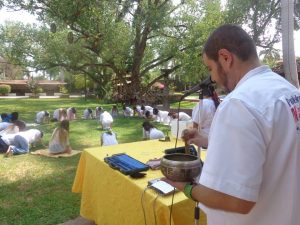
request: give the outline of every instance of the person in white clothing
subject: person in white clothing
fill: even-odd
[[[108,129],[108,130],[101,135],[101,146],[107,146],[114,145],[118,144],[117,137],[116,133],[111,130],[111,128]]]
[[[147,116],[145,115],[148,110],[151,114],[150,114],[152,117],[153,113],[153,107],[146,105],[147,106],[141,105],[141,111],[143,115],[143,117]]]
[[[99,119],[102,126],[102,129],[105,129],[103,130],[111,128],[113,122],[113,118],[109,112],[105,111],[100,115],[100,119]]]
[[[67,109],[67,120],[70,121],[77,119],[76,118],[76,112],[77,112],[75,108],[73,107],[71,107]]]
[[[9,122],[0,122],[0,131],[4,130],[11,125],[13,124]]]
[[[25,130],[26,128],[26,123],[23,121],[19,120],[15,120],[14,122],[5,129],[1,131],[0,132],[0,136],[2,136],[8,134],[14,134]]]
[[[37,113],[36,116],[36,123],[41,124],[46,122],[47,124],[49,121],[50,117],[50,113],[47,111],[41,111]]]
[[[159,110],[156,108],[154,108],[153,111],[154,116],[156,117],[156,121],[164,124],[165,125],[169,125],[170,123],[171,117],[170,119],[169,112],[167,111]]]
[[[67,118],[67,113],[66,109],[62,108],[58,108],[60,109],[56,109],[53,113],[53,121],[59,121],[66,120]]]
[[[208,85],[208,86],[202,89],[202,91],[203,99],[200,99],[198,103],[193,109],[192,113],[193,127],[197,129],[202,137],[208,139],[208,137],[212,121],[217,108],[220,103],[219,99],[217,95],[213,86],[212,85]],[[206,146],[201,146],[204,147],[208,147]]]
[[[29,152],[29,149],[30,145],[35,143],[40,142],[43,136],[43,132],[37,129],[31,129],[24,131],[14,134],[9,134],[14,138],[10,139],[10,144],[6,153],[6,156],[13,155],[25,154]],[[5,136],[4,139],[2,140],[5,140]]]
[[[111,110],[111,114],[113,118],[114,118],[118,117],[119,113],[119,111],[117,105],[114,105]]]
[[[93,113],[92,109],[88,108],[84,110],[83,113],[83,119],[93,119]]]
[[[142,123],[143,131],[143,139],[151,139],[149,140],[156,139],[164,139],[165,137],[164,133],[153,126],[150,122],[146,121]]]
[[[124,117],[132,117],[134,113],[134,110],[127,106],[123,106],[123,113]]]
[[[175,113],[177,112],[169,112],[168,116],[169,115],[171,119],[178,119],[180,121],[190,121],[191,119],[191,118],[187,113],[183,112]]]
[[[0,140],[0,153],[6,153],[9,147],[13,142],[14,138],[17,134],[18,133],[11,133],[9,134],[1,135]]]
[[[134,116],[136,113],[138,116],[139,117],[143,117],[143,110],[142,110],[140,105],[137,105],[133,107],[134,112]]]
[[[299,225],[300,215],[298,211],[300,207],[300,178],[299,174],[300,168],[300,91],[286,80],[274,72],[267,66],[262,66],[259,60],[253,40],[243,29],[235,25],[223,25],[215,30],[208,39],[203,49],[203,60],[211,74],[212,80],[216,82],[230,92],[218,107],[213,120],[209,135],[207,156],[200,177],[199,183],[195,184],[165,180],[184,192],[189,197],[200,203],[201,207],[207,215],[208,225],[252,225],[269,225],[280,224]],[[191,129],[183,139],[189,144],[193,143],[201,146],[203,140],[196,129]]]
[[[104,111],[102,107],[100,106],[99,106],[95,108],[95,118],[99,120],[100,118],[101,113]]]

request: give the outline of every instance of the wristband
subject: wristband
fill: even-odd
[[[192,199],[192,195],[191,197],[193,187],[195,186],[189,183],[187,183],[184,188],[183,192],[186,196],[187,197],[190,199]]]

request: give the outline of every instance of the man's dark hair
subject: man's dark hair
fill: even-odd
[[[144,122],[143,122],[142,126],[144,129],[144,130],[148,131],[152,128],[154,128],[154,127],[150,122],[146,121]]]
[[[16,120],[18,120],[19,113],[17,112],[12,112],[11,115],[11,120],[12,122]]]
[[[158,115],[159,110],[156,108],[153,109],[153,114],[156,115]]]
[[[203,49],[203,53],[209,58],[215,61],[218,61],[218,51],[221,49],[226,49],[231,52],[235,54],[241,61],[246,61],[251,58],[257,58],[256,47],[251,37],[240,27],[236,25],[228,24],[219,27],[210,35]]]
[[[71,107],[72,114],[73,112],[75,114],[76,113],[76,109],[73,107]]]
[[[44,113],[46,117],[50,116],[49,112],[48,111],[44,111]]]
[[[148,118],[152,117],[151,116],[150,111],[146,111],[145,113],[145,117]]]
[[[87,109],[90,114],[92,113],[92,109],[89,108]]]

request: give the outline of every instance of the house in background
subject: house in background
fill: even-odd
[[[29,93],[31,92],[27,84],[28,80],[0,80],[0,84],[10,85],[11,87],[11,93],[16,93],[16,95],[21,96],[25,95],[25,93]],[[50,80],[39,80],[38,82],[38,86],[42,88],[44,93],[49,96],[53,96],[54,94],[55,93],[60,92],[60,87],[66,85],[66,83],[65,82]]]

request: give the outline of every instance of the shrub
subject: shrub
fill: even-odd
[[[3,95],[7,94],[11,92],[11,86],[9,85],[0,85],[0,94]]]
[[[62,84],[59,88],[59,92],[63,94],[68,94],[69,93],[68,89],[64,86]]]

